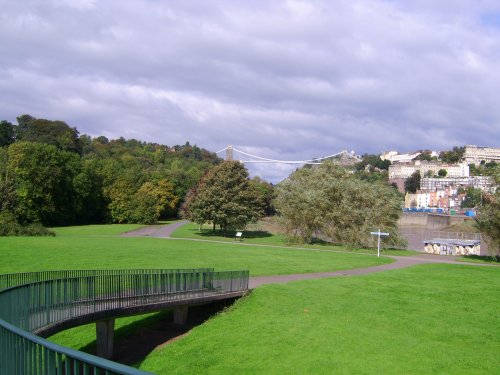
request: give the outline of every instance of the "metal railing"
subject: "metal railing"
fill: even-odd
[[[426,231],[424,240],[431,240],[437,238],[443,239],[464,240],[470,240],[481,241],[482,237],[481,233],[456,232],[433,231]]]
[[[199,268],[195,269],[134,269],[114,270],[110,269],[96,270],[50,270],[46,271],[6,274],[0,274],[0,290],[15,286],[41,281],[48,280],[72,278],[88,276],[126,275],[133,275],[151,273],[179,273],[198,272],[205,271],[209,272],[215,270],[212,268]]]
[[[91,375],[110,374],[147,374],[141,371],[97,357],[57,345],[33,334],[48,327],[86,316],[96,316],[100,314],[112,314],[117,311],[144,306],[164,305],[170,302],[208,297],[246,291],[248,287],[249,271],[237,271],[215,272],[211,269],[198,269],[196,270],[96,270],[74,271],[53,271],[34,273],[0,275],[0,374],[17,375],[87,374]]]

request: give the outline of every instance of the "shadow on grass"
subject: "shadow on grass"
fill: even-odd
[[[179,325],[174,324],[172,311],[165,311],[154,314],[115,330],[114,343],[114,354],[111,360],[130,366],[139,366],[142,362],[154,349],[177,339],[189,331],[230,306],[234,303],[235,299],[214,302],[206,305],[200,306],[189,307],[187,324]],[[92,354],[96,354],[96,343],[94,341],[79,350]]]
[[[200,236],[209,238],[214,237],[235,238],[236,234],[236,231],[229,231],[225,233],[218,230],[215,231],[211,230],[202,230],[201,232],[197,230],[196,234],[200,235]],[[268,238],[273,236],[272,234],[266,231],[242,231],[243,235],[243,239],[251,239],[264,238]]]
[[[500,256],[486,256],[470,255],[466,255],[468,256],[463,256],[464,259],[469,259],[475,261],[485,262],[490,263],[500,263]]]

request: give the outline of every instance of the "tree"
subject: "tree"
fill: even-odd
[[[444,162],[446,163],[453,164],[457,163],[461,161],[464,155],[465,151],[465,147],[452,147],[454,148],[450,151],[443,151],[439,154],[439,158]]]
[[[447,175],[447,170],[445,169],[440,169],[438,172],[438,176],[441,177],[446,177]]]
[[[491,176],[495,180],[497,184],[500,184],[500,164],[493,161],[477,166],[474,164],[469,164],[470,172],[471,176]]]
[[[53,145],[62,150],[79,153],[80,155],[82,152],[82,144],[79,138],[79,133],[77,129],[69,127],[64,121],[54,121],[43,119],[37,119],[28,115],[24,115],[19,117],[18,118],[18,125],[16,131],[16,140],[23,141],[38,142]]]
[[[9,172],[9,179],[13,182],[17,195],[17,205],[15,209],[15,213],[21,223],[39,222],[44,225],[65,224],[72,223],[74,215],[74,206],[75,192],[73,186],[73,177],[79,173],[80,165],[80,158],[77,154],[59,150],[54,146],[41,143],[27,142],[17,142],[9,146],[7,167]]]
[[[428,150],[424,150],[426,151],[422,151],[419,155],[414,158],[414,160],[427,161],[432,161],[433,159],[432,155],[432,151]]]
[[[362,161],[356,164],[356,168],[359,172],[360,171],[364,170],[367,165],[371,166],[371,169],[378,168],[384,170],[388,170],[391,163],[389,160],[382,160],[379,155],[368,154],[364,154],[362,157]]]
[[[9,122],[4,120],[0,122],[0,147],[7,146],[13,143],[15,139],[14,126]]]
[[[488,241],[489,247],[490,255],[500,257],[500,189],[497,189],[495,195],[491,197],[485,205],[480,209],[476,218],[476,225],[478,228],[485,236],[486,241]]]
[[[274,215],[275,211],[273,206],[274,192],[274,186],[257,176],[250,180],[250,184],[253,185],[254,189],[260,194],[260,200],[264,205],[264,212],[266,216]]]
[[[201,225],[206,222],[212,223],[214,231],[217,225],[225,233],[229,230],[244,228],[248,223],[255,222],[263,215],[263,203],[259,194],[249,180],[247,171],[242,163],[235,161],[226,161],[216,166],[205,175],[196,188],[196,193],[191,195],[190,199],[185,206],[185,211],[189,219]]]
[[[148,181],[143,184],[134,196],[134,210],[131,221],[146,224],[153,224],[163,215],[168,212],[172,213],[176,206],[178,199],[174,192],[174,186],[168,180],[163,179],[161,180],[152,182]]]
[[[480,205],[481,204],[482,196],[483,192],[479,189],[471,187],[466,188],[466,195],[464,199],[461,204],[462,209],[463,208],[474,208]]]
[[[417,170],[408,178],[407,178],[404,184],[405,186],[405,191],[408,192],[412,193],[416,193],[416,191],[420,189],[420,185],[421,177],[420,172],[421,171]]]
[[[393,244],[400,242],[400,237],[398,233],[397,224],[401,209],[401,199],[397,192],[387,184],[365,182],[348,175],[342,170],[330,163],[326,163],[317,168],[307,169],[303,168],[295,172],[284,181],[276,186],[276,194],[275,207],[281,218],[281,223],[288,238],[306,242],[310,242],[314,236],[322,236],[349,246],[367,246],[373,242],[369,232],[378,228],[391,233],[389,242]]]

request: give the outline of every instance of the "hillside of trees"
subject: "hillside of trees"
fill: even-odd
[[[93,138],[84,134],[80,135],[77,129],[61,121],[38,119],[28,115],[17,117],[17,125],[4,120],[0,122],[0,209],[4,221],[8,219],[24,226],[34,222],[47,226],[58,226],[94,223],[152,223],[162,217],[175,216],[186,194],[208,170],[222,161],[214,153],[190,144],[170,146],[122,138],[110,140],[103,136]]]

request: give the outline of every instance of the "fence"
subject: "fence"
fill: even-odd
[[[132,275],[152,273],[178,273],[201,272],[203,271],[210,272],[215,270],[212,268],[199,268],[195,269],[137,269],[115,270],[103,269],[105,270],[53,270],[37,272],[32,272],[8,274],[0,274],[0,291],[7,288],[19,285],[48,280],[72,278],[88,276],[126,275],[128,274]]]
[[[481,233],[454,232],[433,231],[426,231],[424,240],[430,240],[438,238],[442,239],[465,240],[476,240],[481,241],[482,238]]]
[[[170,301],[214,296],[248,290],[248,271],[215,272],[211,269],[199,269],[197,270],[121,270],[53,271],[34,273],[0,275],[0,374],[17,375],[87,374],[91,375],[110,374],[147,374],[138,370],[93,356],[56,345],[33,334],[48,327],[85,316],[95,316],[133,307],[160,305]]]

